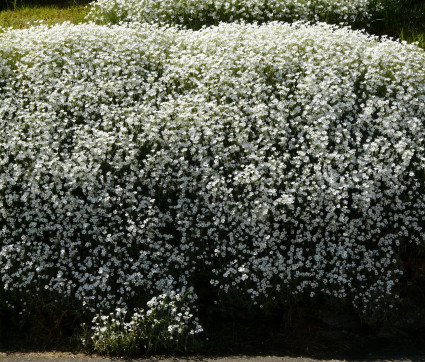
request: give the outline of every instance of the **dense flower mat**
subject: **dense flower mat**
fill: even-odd
[[[324,295],[350,302],[361,313],[394,302],[395,286],[403,270],[397,252],[405,243],[423,244],[425,201],[425,127],[425,54],[415,47],[373,38],[362,33],[323,24],[316,25],[271,23],[263,26],[226,24],[196,32],[142,25],[104,27],[91,24],[32,28],[0,33],[0,287],[8,293],[34,296],[45,291],[75,298],[91,312],[141,304],[162,293],[186,293],[200,274],[205,275],[218,298],[257,305],[284,301],[294,295],[307,298]],[[196,301],[196,287],[190,300]]]
[[[250,22],[284,21],[289,22],[302,20],[307,21],[320,21],[349,24],[363,27],[368,25],[383,7],[382,1],[375,0],[248,0],[120,0],[97,0],[92,3],[90,16],[102,22],[111,23],[117,23],[121,21],[130,22],[153,22],[163,24],[180,24],[196,30],[204,25],[216,25],[220,22],[231,22],[239,20]]]

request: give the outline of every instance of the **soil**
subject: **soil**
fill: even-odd
[[[362,361],[373,361],[377,362],[392,361],[425,361],[425,355],[421,356],[401,357],[374,357],[339,359],[330,359],[324,358],[318,359],[301,357],[279,356],[268,355],[264,356],[242,355],[218,357],[208,356],[168,357],[153,357],[146,359],[135,359],[111,358],[96,356],[88,356],[77,353],[78,354],[59,352],[29,353],[0,353],[0,361],[11,362],[38,362],[47,361],[66,362],[70,361],[75,362],[101,362],[124,361],[145,362],[152,361],[175,362],[241,362],[245,361],[252,362],[330,362],[340,362],[345,361],[349,362]]]

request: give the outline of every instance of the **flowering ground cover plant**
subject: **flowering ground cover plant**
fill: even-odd
[[[124,309],[119,308],[107,315],[96,315],[92,322],[91,333],[88,333],[88,338],[83,341],[86,348],[102,353],[112,355],[137,355],[145,351],[149,352],[168,351],[176,349],[181,345],[185,346],[191,337],[203,331],[198,321],[191,312],[190,299],[188,300],[189,293],[182,295],[172,292],[154,297],[146,303],[148,308],[146,313],[142,308],[131,313]],[[126,316],[130,314],[130,318]]]
[[[97,0],[92,3],[90,17],[106,23],[117,23],[121,21],[130,22],[153,22],[163,24],[177,24],[186,26],[192,29],[198,29],[205,25],[217,25],[221,22],[231,22],[242,20],[249,22],[285,21],[290,22],[302,20],[315,21],[324,21],[334,23],[342,23],[360,26],[366,26],[371,20],[373,16],[382,6],[379,1],[371,0],[266,0],[161,0]]]
[[[217,302],[253,308],[322,296],[349,303],[363,316],[392,307],[403,268],[398,252],[407,244],[423,248],[425,203],[425,127],[425,55],[419,48],[328,25],[270,23],[266,25],[227,24],[195,31],[136,24],[109,27],[90,24],[35,27],[19,31],[3,31],[0,35],[0,292],[11,309],[43,295],[54,295],[59,305],[62,298],[73,298],[87,313],[108,313],[118,308],[139,308],[158,295],[182,295],[193,289],[192,307],[201,291],[200,276],[205,279]]]

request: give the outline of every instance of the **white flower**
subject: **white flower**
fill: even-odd
[[[48,290],[63,297],[72,296],[89,312],[132,307],[135,300],[148,301],[146,315],[153,318],[163,307],[173,314],[199,272],[211,274],[211,288],[261,306],[274,298],[281,303],[283,295],[320,293],[349,301],[361,312],[394,296],[400,275],[397,251],[406,243],[423,244],[425,207],[424,179],[425,59],[424,52],[416,47],[325,24],[285,23],[274,22],[263,25],[227,24],[195,31],[141,24],[129,24],[120,26],[76,25],[39,26],[24,30],[5,30],[0,35],[0,286],[10,293],[32,294],[33,290]],[[189,305],[194,308],[196,297],[187,296]],[[187,319],[179,317],[178,326]]]
[[[208,0],[157,0],[153,1],[133,0],[97,0],[92,3],[89,17],[105,22],[141,22],[167,24],[181,24],[191,27],[195,26],[199,28],[204,25],[216,24],[223,21],[235,21],[247,19],[258,22],[275,21],[284,21],[289,22],[302,20],[313,21],[322,21],[331,20],[336,24],[353,24],[367,26],[382,7],[381,3],[368,0],[313,0],[309,1],[289,0],[254,0],[250,1],[242,0],[225,0],[215,3]]]

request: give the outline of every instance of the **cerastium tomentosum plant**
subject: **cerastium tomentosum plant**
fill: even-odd
[[[93,319],[91,328],[83,342],[87,349],[102,354],[128,356],[144,353],[155,353],[167,351],[185,351],[195,336],[202,332],[198,319],[192,313],[191,302],[186,299],[190,296],[190,291],[182,295],[172,292],[154,297],[147,303],[147,310],[137,308],[132,314],[121,307],[106,315],[99,314]]]
[[[181,294],[193,287],[195,296],[197,279],[201,273],[219,302],[231,295],[237,306],[265,306],[298,298],[325,296],[350,303],[362,316],[379,308],[390,308],[396,297],[396,286],[403,271],[399,251],[405,245],[423,245],[425,205],[425,126],[425,55],[419,48],[328,25],[270,23],[266,25],[225,24],[195,32],[137,24],[118,26],[79,25],[41,26],[21,31],[6,31],[0,34],[0,281],[2,290],[25,299],[48,292],[72,297],[90,312],[139,307],[153,297],[174,291]]]
[[[132,22],[143,22],[173,25],[182,25],[191,29],[198,29],[205,25],[217,25],[221,22],[229,22],[240,21],[264,23],[270,21],[279,21],[292,22],[301,20],[315,22],[320,21],[331,22],[335,24],[342,23],[346,25],[367,26],[372,22],[382,9],[382,1],[370,0],[312,0],[306,1],[292,0],[150,0],[97,0],[92,3],[89,18],[105,23]]]

